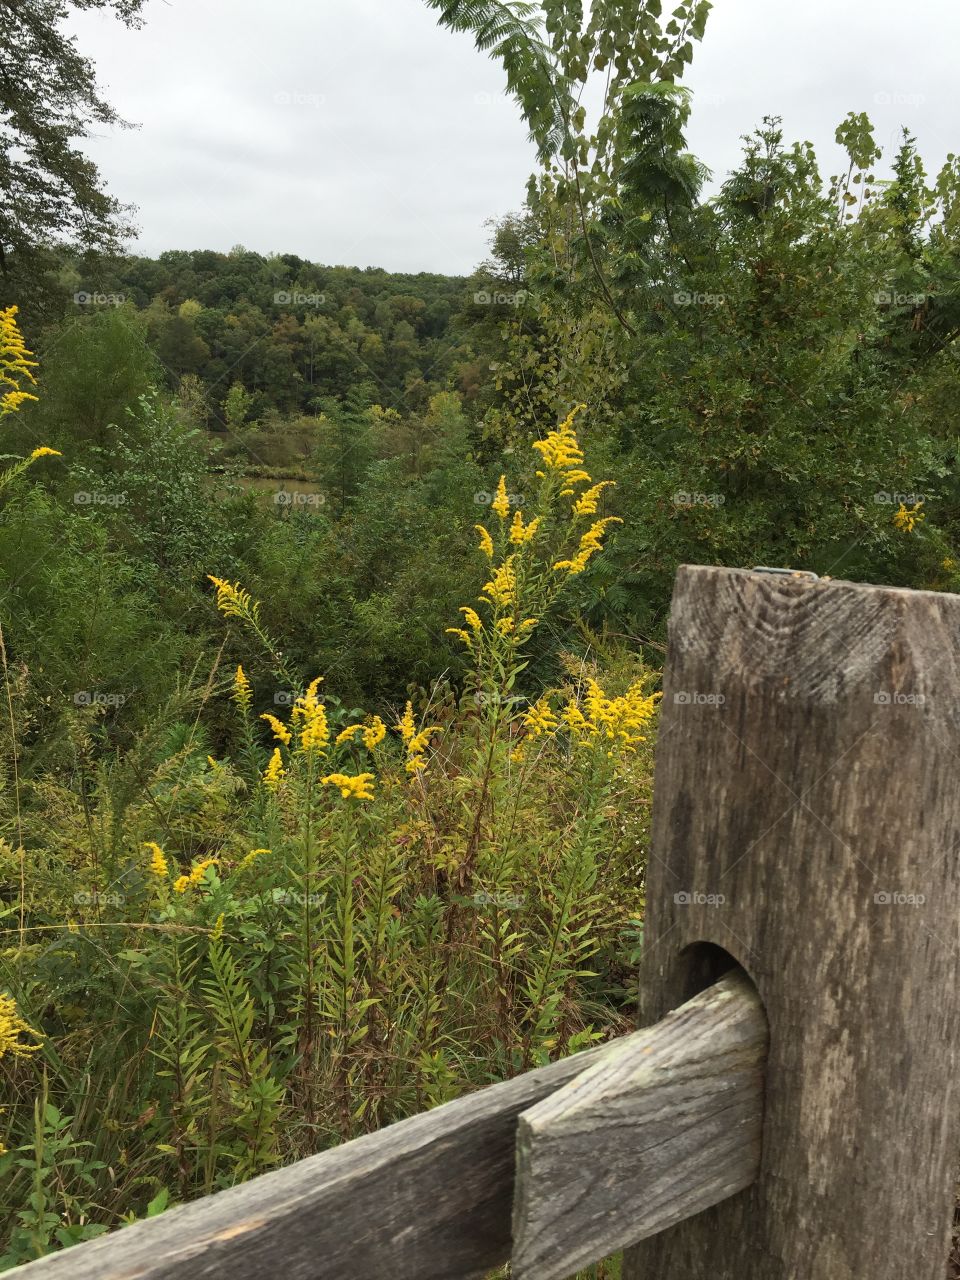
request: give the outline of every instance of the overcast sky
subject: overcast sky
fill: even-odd
[[[73,22],[82,50],[94,59],[109,101],[139,129],[100,135],[86,146],[116,196],[139,206],[137,251],[154,255],[168,248],[225,250],[238,243],[261,252],[292,252],[323,263],[468,273],[486,253],[485,219],[520,207],[534,158],[518,108],[503,94],[503,74],[464,36],[442,31],[422,0],[147,0],[144,28],[133,32],[99,12],[78,15]],[[834,129],[848,110],[867,111],[883,147],[895,147],[901,124],[916,132],[928,167],[938,168],[948,152],[960,150],[960,86],[955,68],[960,40],[960,6],[953,0],[777,0],[717,0],[686,82],[696,92],[690,146],[720,178],[738,162],[740,135],[755,128],[766,113],[783,115],[788,140],[809,138],[817,145],[824,173],[835,171]]]

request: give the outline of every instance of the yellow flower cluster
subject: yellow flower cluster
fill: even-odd
[[[583,492],[573,505],[573,514],[578,517],[596,514],[598,501],[603,490],[608,487],[615,487],[616,482],[608,480],[597,483]]]
[[[292,739],[292,734],[289,728],[275,716],[269,713],[262,713],[260,718],[268,723],[273,731],[275,739],[284,745],[289,745]]]
[[[372,751],[382,742],[386,734],[386,726],[379,716],[375,715],[368,725],[357,724],[349,726],[340,732],[335,741],[335,745],[353,741],[358,732],[365,747]]]
[[[492,504],[492,508],[502,522],[509,513],[510,503],[506,488],[506,480],[504,475],[501,475],[498,485],[497,492]]]
[[[254,601],[248,591],[240,587],[239,583],[232,584],[213,575],[206,575],[216,588],[217,596],[216,602],[218,610],[225,616],[249,620],[259,625],[259,603]]]
[[[430,725],[416,732],[412,704],[408,701],[403,715],[395,727],[407,747],[407,756],[405,767],[407,773],[414,776],[426,769],[426,752],[431,736],[440,731],[440,726]]]
[[[39,1049],[41,1045],[24,1043],[20,1038],[24,1033],[39,1039],[40,1034],[28,1025],[19,1014],[15,1000],[8,994],[0,992],[0,1061],[8,1054],[14,1057],[26,1057]]]
[[[251,851],[243,858],[239,864],[238,869],[242,871],[254,863],[258,857],[271,854],[271,850],[267,848],[259,848]]]
[[[606,529],[609,525],[623,522],[617,517],[609,517],[594,522],[588,530],[581,537],[578,550],[573,558],[554,562],[553,570],[567,570],[571,577],[584,571],[591,557],[602,549],[602,539]]]
[[[493,605],[500,608],[508,607],[513,601],[516,588],[516,575],[514,567],[514,555],[510,555],[494,572],[492,578],[484,585],[482,598],[487,600]]]
[[[925,520],[925,513],[920,510],[923,505],[922,499],[909,509],[901,502],[897,511],[892,517],[895,527],[902,532],[911,533],[917,524]]]
[[[523,545],[532,541],[542,521],[541,517],[535,517],[525,526],[521,511],[517,511],[514,516],[509,533],[509,541],[515,545]]]
[[[491,535],[485,526],[477,524],[474,528],[480,536],[480,548],[487,557],[492,560],[495,553],[494,544]]]
[[[564,720],[574,735],[582,743],[591,745],[618,744],[632,750],[647,739],[642,732],[655,715],[661,693],[645,694],[642,681],[635,681],[623,696],[609,698],[595,680],[588,678],[586,693],[582,701],[582,707],[572,700],[563,713]]]
[[[306,754],[317,753],[323,756],[331,738],[325,708],[318,695],[317,690],[323,678],[318,676],[310,684],[305,694],[296,699],[292,712],[292,720],[301,722],[299,730],[299,752]]]
[[[219,913],[211,933],[211,940],[219,942],[222,938],[224,929],[225,917],[223,912]]]
[[[31,462],[43,457],[54,456],[62,456],[61,452],[45,445],[34,449],[30,455]]]
[[[547,471],[561,475],[567,484],[572,483],[576,477],[586,476],[581,470],[584,459],[573,425],[576,415],[586,409],[582,403],[574,408],[556,430],[549,432],[545,440],[534,442],[532,447],[540,453]],[[546,472],[537,471],[538,478],[546,478]]]
[[[0,417],[19,410],[23,402],[30,400],[36,401],[37,397],[21,388],[21,382],[25,381],[35,386],[36,380],[32,370],[37,367],[37,362],[30,359],[32,353],[28,350],[16,320],[17,306],[0,309],[0,392]],[[34,453],[33,458],[56,451],[46,450],[42,453]]]
[[[238,664],[234,677],[233,688],[233,696],[237,705],[244,713],[248,712],[252,703],[252,686],[241,665]]]
[[[279,747],[275,747],[272,755],[263,775],[264,784],[271,792],[276,792],[286,775],[282,757]]]
[[[194,865],[188,875],[181,875],[173,884],[173,888],[176,893],[183,894],[189,887],[195,887],[201,883],[209,867],[219,865],[219,859],[214,857],[201,860]]]
[[[321,785],[338,787],[343,798],[369,801],[375,799],[372,787],[373,773],[363,773],[353,776],[340,773],[333,773],[321,779]]]
[[[525,756],[525,751],[528,744],[543,736],[553,734],[559,726],[559,720],[550,705],[549,694],[544,694],[523,716],[521,722],[524,733],[523,741],[511,753],[511,759],[520,764]]]
[[[150,873],[159,878],[167,878],[169,871],[167,860],[160,846],[154,842],[147,842],[144,847],[151,852]]]

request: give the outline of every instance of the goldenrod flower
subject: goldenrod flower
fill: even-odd
[[[445,629],[445,634],[452,634],[458,637],[464,644],[469,651],[473,653],[473,637],[465,629],[449,627]]]
[[[240,710],[245,713],[249,711],[252,701],[252,687],[248,678],[244,672],[242,666],[238,664],[234,677],[233,688],[233,697]]]
[[[505,476],[501,475],[498,485],[496,496],[492,503],[492,508],[496,513],[502,522],[509,513],[510,503],[506,488]]]
[[[405,766],[406,771],[412,775],[418,773],[426,768],[425,754],[431,737],[434,733],[440,732],[440,726],[428,726],[410,738],[407,747],[407,760]]]
[[[514,516],[509,533],[509,541],[515,545],[522,545],[532,541],[542,521],[541,517],[534,517],[526,527],[521,512],[517,511]]]
[[[483,589],[485,594],[483,598],[496,607],[505,607],[512,604],[516,587],[516,576],[514,568],[514,556],[511,555],[496,569],[491,580],[485,584]]]
[[[530,707],[523,717],[523,726],[526,731],[527,736],[535,738],[552,733],[558,728],[559,720],[550,706],[549,695],[542,695],[538,701]]]
[[[259,603],[252,600],[249,592],[241,588],[239,583],[232,584],[213,575],[206,575],[214,585],[217,593],[217,607],[224,616],[231,616],[250,621],[259,626]]]
[[[909,509],[901,502],[898,510],[893,516],[893,522],[896,528],[902,532],[911,533],[917,524],[925,519],[925,514],[920,509],[923,505],[922,499]]]
[[[0,309],[0,393],[0,417],[19,410],[21,404],[28,400],[36,401],[37,397],[23,390],[20,384],[25,381],[35,385],[36,379],[32,370],[38,367],[37,362],[30,359],[32,353],[27,348],[16,322],[17,306]],[[34,454],[32,458],[44,454]]]
[[[494,546],[491,535],[485,526],[477,524],[474,529],[480,534],[480,548],[488,558],[492,559],[494,555]]]
[[[279,747],[276,747],[263,775],[264,785],[270,790],[276,792],[285,776],[286,772]]]
[[[464,606],[459,611],[464,614],[465,621],[472,629],[475,633],[479,634],[483,628],[483,623],[476,611],[472,607]]]
[[[339,773],[334,773],[321,779],[321,785],[338,787],[343,798],[368,801],[374,798],[371,782],[374,776],[371,772],[352,776]]]
[[[533,442],[532,447],[541,454],[546,468],[550,471],[563,474],[581,466],[584,460],[573,426],[573,422],[577,414],[587,407],[581,404],[575,407],[556,430],[549,432],[545,440]],[[543,476],[542,472],[537,474]]]
[[[404,742],[409,744],[415,733],[415,726],[412,703],[411,701],[407,701],[403,715],[397,723],[395,727]]]
[[[175,892],[184,893],[188,887],[195,887],[203,881],[206,872],[209,867],[219,865],[219,858],[211,857],[197,862],[191,869],[188,875],[183,875],[175,881],[173,887]]]
[[[242,859],[238,866],[238,870],[242,870],[251,865],[258,857],[271,854],[271,850],[267,848],[259,848],[251,851]]]
[[[42,446],[33,450],[30,456],[31,461],[48,456],[62,456],[62,452],[46,446]]]
[[[598,500],[603,490],[607,487],[615,487],[616,482],[607,480],[594,485],[582,493],[573,506],[573,514],[578,517],[589,515],[596,515]]]
[[[296,700],[292,713],[293,718],[301,721],[299,747],[300,753],[316,753],[323,755],[330,740],[330,734],[325,707],[319,699],[317,690],[324,677],[317,676],[310,683],[305,694]]]
[[[373,750],[384,740],[386,733],[386,726],[379,715],[374,715],[371,724],[363,728],[362,733],[362,737],[365,747],[369,750]]]
[[[603,742],[633,751],[646,738],[641,732],[654,716],[661,693],[645,694],[642,681],[635,681],[623,696],[609,697],[595,680],[588,679],[583,704],[586,714],[573,699],[563,713],[564,720],[581,743]]]
[[[8,994],[0,992],[0,1061],[9,1053],[12,1057],[26,1057],[40,1048],[39,1044],[26,1044],[20,1038],[24,1033],[39,1039],[41,1034],[29,1026],[19,1014],[15,1000]],[[5,313],[0,312],[0,318]]]
[[[362,726],[359,724],[355,724],[344,729],[340,732],[335,740],[335,746],[339,746],[346,742],[350,742],[361,730]]]
[[[218,916],[211,933],[211,941],[221,941],[224,929],[225,915],[221,911]]]
[[[266,721],[273,731],[274,736],[277,741],[287,746],[292,741],[292,734],[289,728],[275,716],[269,713],[262,713],[260,719]]]
[[[166,878],[169,873],[167,860],[162,850],[158,844],[154,842],[147,842],[144,847],[151,852],[150,873],[159,878]]]
[[[554,570],[568,570],[571,577],[584,571],[591,557],[602,549],[602,538],[608,525],[615,523],[623,523],[618,517],[609,517],[602,520],[597,521],[581,536],[578,552],[572,559],[558,561],[553,566]]]

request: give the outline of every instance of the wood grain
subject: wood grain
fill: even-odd
[[[512,1275],[518,1280],[559,1280],[648,1235],[687,1218],[752,1184],[759,1170],[767,1025],[757,993],[741,973],[735,971],[654,1026],[618,1040],[598,1063],[519,1117]]]
[[[643,1021],[655,1021],[708,975],[715,953],[693,944],[716,943],[751,973],[769,1019],[770,1035],[761,1171],[754,1187],[632,1248],[624,1264],[624,1280],[942,1280],[946,1272],[956,1159],[960,1145],[960,864],[960,598],[942,594],[770,576],[735,570],[686,567],[679,572],[675,591],[656,778],[641,1000]]]
[[[608,1048],[603,1045],[480,1091],[288,1167],[28,1265],[16,1274],[38,1280],[266,1280],[478,1280],[510,1258],[517,1116],[592,1065]]]

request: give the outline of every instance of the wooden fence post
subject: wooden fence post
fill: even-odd
[[[728,953],[755,981],[769,1022],[770,1039],[760,1175],[754,1186],[630,1249],[623,1267],[627,1280],[945,1280],[960,1129],[960,963],[960,597],[727,569],[684,567],[676,581],[656,777],[640,1024],[654,1022],[710,981]]]

